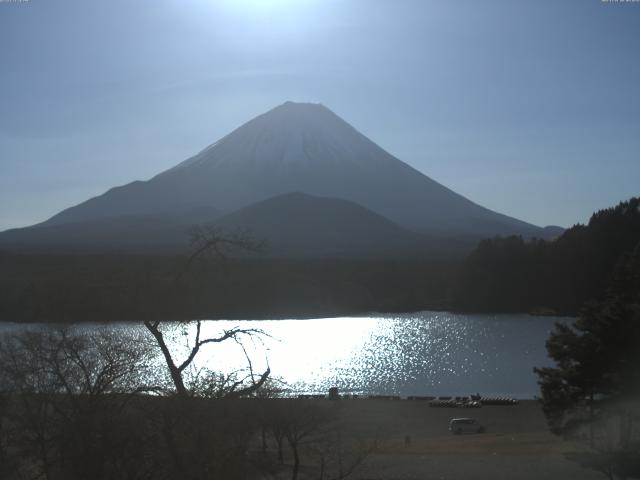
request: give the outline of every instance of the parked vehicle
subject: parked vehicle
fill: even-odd
[[[484,426],[477,420],[473,418],[452,418],[449,423],[449,429],[453,434],[472,433],[481,433],[485,432]]]

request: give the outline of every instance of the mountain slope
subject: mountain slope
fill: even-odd
[[[188,228],[196,224],[211,224],[228,233],[240,232],[266,244],[259,256],[269,258],[443,258],[457,257],[470,252],[479,239],[475,237],[455,238],[428,237],[401,227],[382,216],[352,202],[342,199],[318,197],[296,192],[276,196],[248,206],[223,216],[213,209],[201,209],[184,212],[180,215],[127,215],[57,224],[42,224],[27,228],[11,230],[0,234],[0,247],[16,252],[96,253],[100,252],[157,253],[175,253],[188,251],[189,243]]]
[[[357,203],[406,228],[433,235],[459,235],[492,236],[498,234],[522,234],[526,236],[546,236],[543,229],[481,207],[434,181],[386,152],[324,106],[288,102],[248,122],[191,158],[147,181],[140,181],[112,189],[100,196],[68,209],[51,218],[45,224],[52,225],[125,215],[169,214],[197,207],[210,206],[229,212],[277,195],[296,191],[318,196],[340,198]]]
[[[266,254],[272,256],[305,257],[363,257],[374,256],[395,257],[420,256],[438,254],[449,254],[457,250],[448,242],[430,239],[401,227],[382,216],[352,202],[340,199],[317,197],[297,192],[278,196],[256,203],[220,218],[215,223],[226,231],[241,230],[249,232],[256,238],[267,240]],[[456,244],[459,251],[463,245]]]
[[[221,213],[215,209],[203,207],[174,214],[139,214],[103,217],[58,224],[41,224],[30,227],[10,230],[0,233],[0,246],[15,251],[42,251],[43,249],[63,252],[76,251],[80,252],[101,250],[106,251],[149,252],[173,251],[177,249],[185,249],[188,245],[187,229],[195,224],[208,223],[219,217]]]

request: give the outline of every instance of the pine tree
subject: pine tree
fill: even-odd
[[[640,439],[631,437],[635,424],[640,418],[640,243],[632,253],[623,256],[617,267],[605,299],[601,301],[588,304],[573,325],[558,324],[546,343],[549,356],[556,362],[556,367],[536,369],[541,387],[543,408],[551,430],[558,434],[571,433],[582,427],[588,427],[591,450],[572,454],[573,459],[586,467],[599,471],[609,478],[637,478],[640,474]],[[609,444],[604,449],[594,439],[594,428],[615,417],[619,421],[618,438],[613,447]]]
[[[556,367],[535,369],[540,379],[543,407],[551,430],[556,433],[567,433],[580,426],[592,422],[610,406],[640,400],[640,244],[632,253],[623,256],[618,265],[606,297],[601,301],[587,304],[579,317],[572,325],[557,324],[546,343],[549,355],[556,363]]]

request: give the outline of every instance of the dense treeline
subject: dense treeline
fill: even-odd
[[[551,431],[566,438],[585,441],[586,450],[571,453],[567,457],[583,466],[597,471],[609,478],[640,478],[640,438],[638,434],[640,395],[640,342],[640,243],[631,254],[626,254],[618,261],[605,294],[600,300],[588,302],[572,324],[557,322],[546,343],[547,352],[556,365],[535,369],[539,379],[542,407]]]
[[[179,276],[187,257],[112,255],[71,255],[65,256],[0,254],[0,320],[20,322],[65,322],[161,319],[226,318],[268,318],[333,315],[377,311],[413,311],[423,309],[445,308],[457,265],[452,262],[422,261],[264,260],[237,260],[215,261],[211,259],[198,263],[187,275]]]
[[[520,237],[499,238],[484,240],[463,264],[454,292],[454,306],[458,309],[468,311],[525,311],[573,314],[577,313],[585,301],[601,297],[616,265],[625,253],[631,252],[640,241],[640,198],[633,198],[614,207],[595,212],[586,226],[576,225],[552,242],[534,239],[527,242]]]

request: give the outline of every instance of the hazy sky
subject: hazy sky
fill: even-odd
[[[591,212],[640,193],[640,2],[585,0],[443,0],[439,1],[315,0],[76,0],[0,1],[0,229],[31,224],[116,185],[148,178],[188,157],[251,118],[287,100],[322,102],[386,150],[438,181],[486,207],[538,224],[570,225],[587,220]]]

